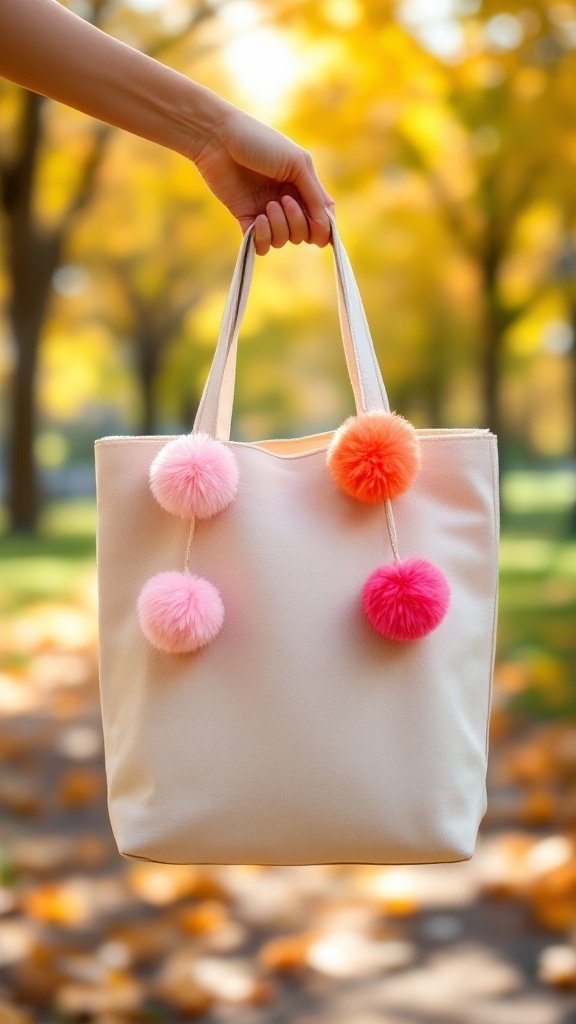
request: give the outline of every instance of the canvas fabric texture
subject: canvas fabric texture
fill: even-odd
[[[254,268],[253,224],[243,236],[211,367],[193,428],[206,431],[230,447],[239,465],[240,485],[234,501],[216,516],[197,522],[189,552],[191,569],[217,585],[226,607],[223,629],[213,642],[190,654],[166,654],[149,645],[137,622],[136,599],[146,579],[163,570],[184,570],[191,524],[166,513],[150,492],[149,471],[156,454],[175,436],[105,436],[95,441],[100,693],[110,822],[119,851],[125,858],[188,864],[436,863],[470,859],[487,805],[486,772],[497,623],[499,532],[498,455],[496,435],[486,428],[418,428],[423,464],[412,487],[392,501],[369,505],[353,501],[335,487],[325,461],[333,430],[303,437],[245,442],[230,439],[238,334]],[[417,554],[438,565],[450,583],[451,601],[447,616],[431,634],[408,644],[378,636],[363,616],[358,594],[363,582],[377,565],[391,561],[395,545],[404,559]],[[342,337],[357,412],[390,409],[358,287],[331,213],[334,263]]]

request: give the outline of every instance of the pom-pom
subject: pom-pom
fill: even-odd
[[[349,496],[363,502],[377,502],[393,498],[405,491],[412,483],[420,468],[421,456],[418,435],[412,424],[399,414],[378,410],[348,417],[335,432],[327,452],[327,464],[337,485]]]
[[[363,608],[369,622],[376,631],[389,639],[407,641],[424,637],[438,626],[447,612],[450,601],[450,587],[444,574],[430,562],[420,557],[412,557],[403,561],[383,564],[374,570],[365,582],[362,593]]]
[[[218,589],[206,579],[197,575],[188,575],[175,570],[161,572],[148,579],[140,591],[137,603],[138,617],[142,631],[150,643],[161,651],[169,653],[189,653],[213,640],[221,628],[224,616],[224,606]]]
[[[155,498],[165,510],[172,514],[186,519],[210,517],[225,508],[235,496],[238,487],[239,473],[236,461],[231,451],[222,443],[207,433],[200,431],[181,436],[167,443],[156,456],[150,467],[149,475],[150,485]]]

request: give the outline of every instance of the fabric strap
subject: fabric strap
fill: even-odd
[[[230,440],[230,435],[236,368],[238,334],[245,310],[255,261],[254,221],[244,233],[225,307],[214,357],[199,405],[193,428],[194,432],[203,430],[220,440]],[[379,410],[391,411],[359,291],[346,251],[338,235],[334,214],[326,210],[331,223],[331,236],[337,287],[339,316],[348,372],[353,391],[357,413]]]

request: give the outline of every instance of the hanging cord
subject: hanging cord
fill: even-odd
[[[386,499],[384,503],[385,507],[388,532],[391,545],[395,561],[400,562],[400,558],[398,546],[398,541],[396,532],[392,506],[390,499]],[[188,538],[184,570],[185,574],[190,574],[190,558],[192,545],[196,524],[196,517],[192,516]]]
[[[193,516],[191,522],[188,540],[186,555],[184,572],[189,575],[190,573],[189,563],[191,551],[192,541],[195,530],[196,518],[197,517]]]
[[[393,552],[395,561],[399,562],[401,560],[399,555],[398,544],[391,502],[390,499],[386,499],[385,504],[388,531]]]
[[[395,561],[400,561],[397,536],[391,503],[388,498],[385,502],[386,517],[389,537]],[[190,569],[189,565],[193,538],[195,533],[196,517],[192,517],[188,539],[184,570],[185,574],[190,574]]]

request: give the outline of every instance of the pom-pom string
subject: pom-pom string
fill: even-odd
[[[399,555],[398,542],[396,533],[391,501],[390,499],[386,499],[385,504],[386,517],[389,537],[395,561],[399,562],[401,560]]]
[[[184,573],[188,575],[190,574],[190,569],[189,564],[191,552],[192,542],[193,537],[195,532],[196,518],[194,515],[191,520],[191,524],[188,539],[185,563]]]

